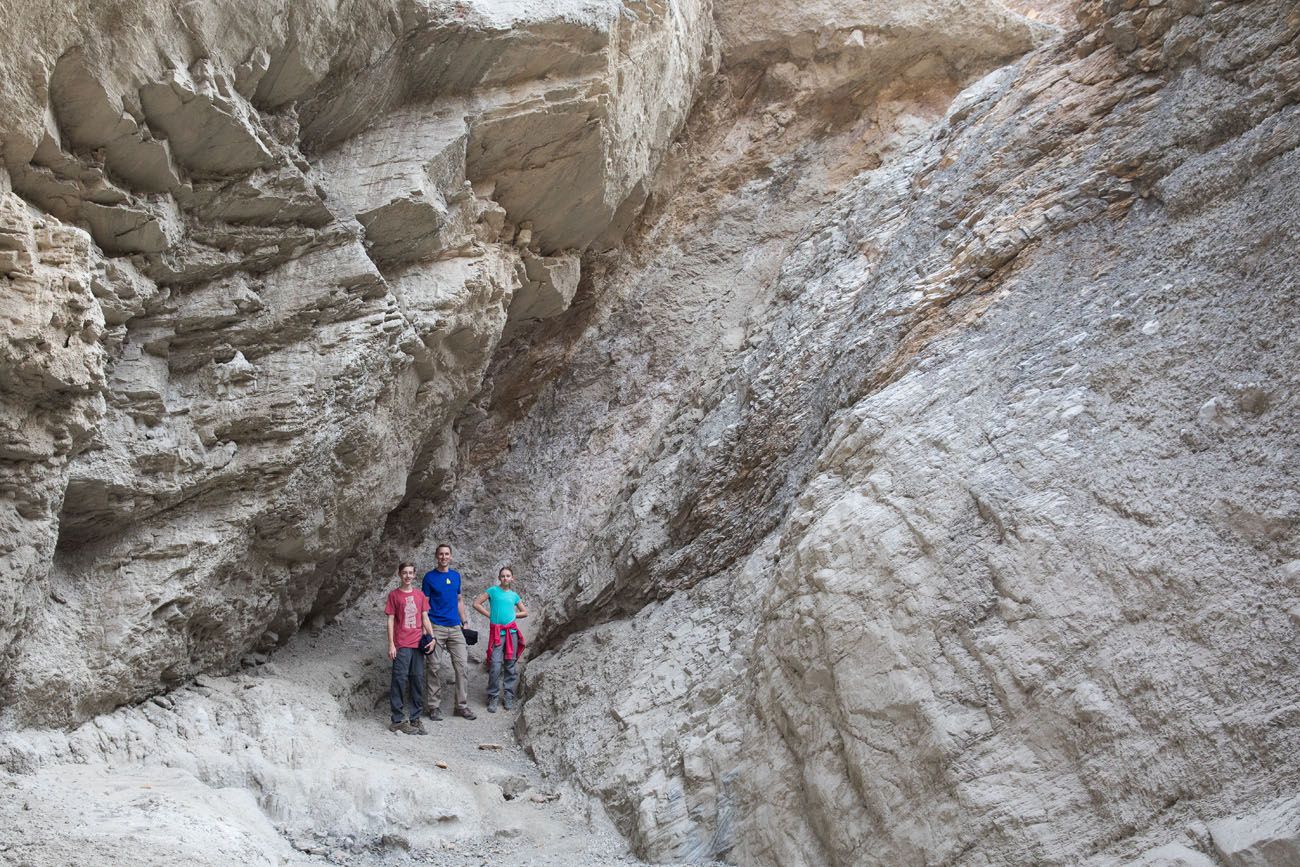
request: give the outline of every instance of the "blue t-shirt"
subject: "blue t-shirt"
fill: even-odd
[[[506,625],[516,620],[516,605],[521,599],[518,593],[498,586],[489,586],[486,591],[490,605],[490,624]]]
[[[461,587],[461,576],[457,571],[449,569],[445,572],[431,570],[423,577],[422,590],[429,600],[429,618],[434,625],[447,626],[461,626],[461,621],[458,603]]]

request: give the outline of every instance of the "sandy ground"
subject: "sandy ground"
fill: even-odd
[[[451,686],[444,688],[444,721],[426,721],[427,737],[389,732],[382,614],[355,610],[317,635],[303,635],[267,662],[226,677],[207,677],[136,707],[122,708],[69,732],[27,731],[0,733],[0,864],[42,866],[95,864],[170,865],[225,864],[476,865],[639,865],[596,802],[541,773],[515,739],[515,712],[485,711],[486,673],[481,663],[471,666],[470,698],[477,720],[451,717]]]

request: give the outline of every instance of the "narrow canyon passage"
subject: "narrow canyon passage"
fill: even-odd
[[[282,864],[725,863],[762,865],[1035,864],[1252,865],[1300,862],[1300,402],[1300,288],[1291,253],[1300,247],[1300,10],[1289,0],[770,2],[766,0],[364,0],[351,4],[60,0],[51,14],[12,14],[0,83],[0,793],[0,863]],[[530,610],[522,708],[487,715],[481,660],[471,667],[473,720],[428,721],[426,738],[388,732],[382,603],[402,559],[428,570],[447,541],[471,599],[510,564]]]

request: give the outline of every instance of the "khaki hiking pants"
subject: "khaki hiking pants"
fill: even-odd
[[[429,709],[441,707],[442,693],[444,682],[441,672],[443,659],[449,655],[455,676],[455,707],[467,706],[468,698],[467,694],[468,684],[467,646],[460,626],[448,627],[434,624],[433,638],[435,647],[430,663],[425,669],[426,705]]]

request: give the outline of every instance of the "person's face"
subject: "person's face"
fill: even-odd
[[[400,570],[399,575],[400,580],[403,587],[409,587],[415,579],[415,569],[411,566],[405,566]]]
[[[435,556],[439,568],[444,570],[448,568],[452,561],[452,554],[450,549],[446,547],[439,547],[436,552]]]
[[[507,589],[511,588],[514,582],[514,577],[512,571],[508,569],[500,571],[499,580],[500,586]]]

